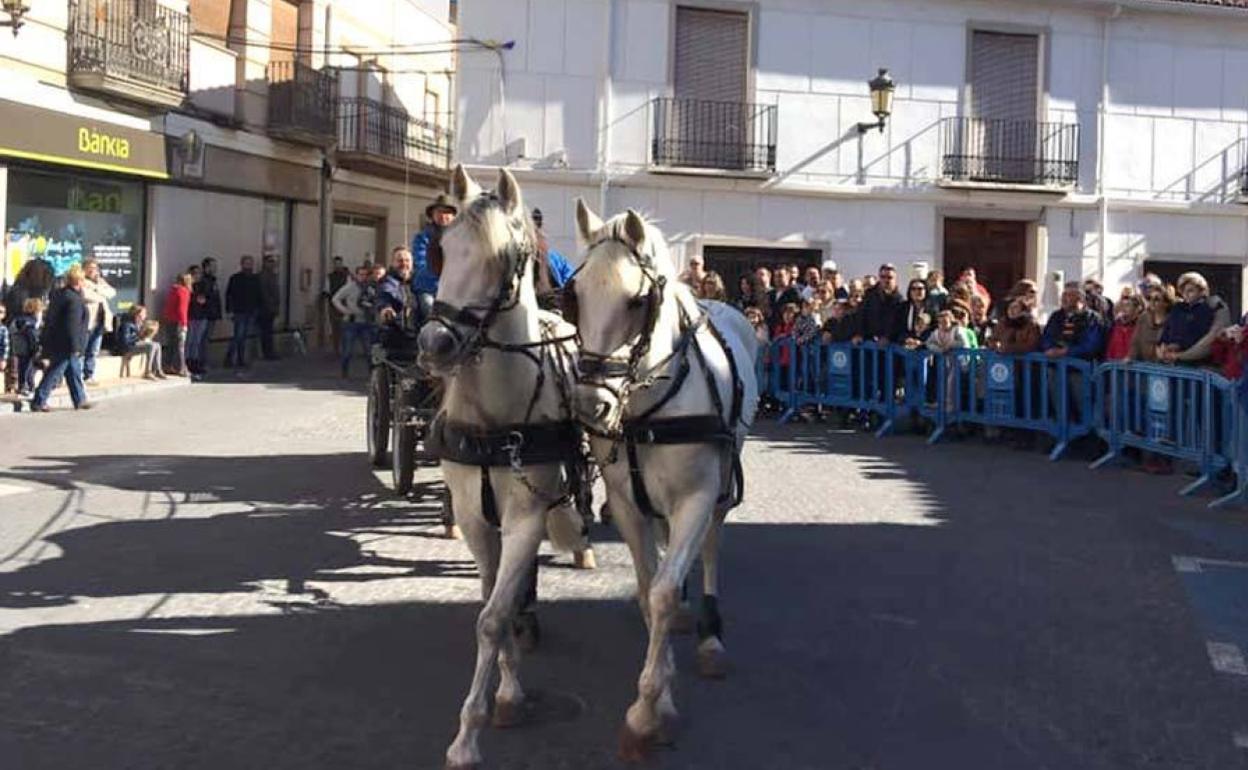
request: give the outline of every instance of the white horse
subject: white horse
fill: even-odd
[[[444,265],[432,319],[419,333],[420,363],[447,382],[441,413],[431,429],[430,445],[441,458],[445,481],[452,494],[453,513],[480,571],[484,604],[477,622],[478,651],[472,683],[461,711],[459,732],[445,754],[447,770],[465,770],[480,767],[479,735],[489,716],[487,693],[497,665],[502,675],[494,702],[494,725],[507,727],[519,721],[524,694],[518,678],[519,649],[510,629],[526,587],[530,586],[537,553],[545,530],[560,550],[585,549],[582,519],[564,498],[567,487],[562,462],[579,448],[578,428],[571,419],[572,328],[556,315],[539,310],[532,280],[537,257],[533,228],[514,177],[501,170],[496,192],[484,193],[459,165],[452,175],[451,192],[459,204],[459,215],[443,234]]]
[[[640,761],[676,714],[672,693],[674,659],[668,637],[681,601],[682,586],[696,556],[703,557],[704,595],[698,623],[698,663],[703,676],[723,677],[727,665],[718,606],[718,540],[723,518],[741,489],[739,453],[755,414],[758,390],[753,367],[757,343],[749,322],[736,310],[717,303],[698,303],[690,289],[678,281],[662,232],[631,210],[604,224],[581,200],[577,205],[578,234],[588,249],[585,261],[567,294],[569,315],[579,332],[577,414],[591,434],[594,453],[605,481],[610,512],[633,556],[640,606],[649,630],[649,643],[637,699],[628,710],[621,734],[621,757]],[[660,561],[651,520],[659,517],[667,523],[668,543]]]

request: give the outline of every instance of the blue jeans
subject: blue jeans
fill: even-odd
[[[342,329],[341,372],[346,376],[349,372],[350,362],[357,344],[362,348],[365,361],[369,361],[370,351],[374,336],[374,325],[369,323],[343,321]]]
[[[96,360],[101,348],[104,331],[104,324],[100,323],[93,328],[90,333],[87,342],[82,367],[82,375],[85,380],[89,380],[93,379],[95,370]]]
[[[66,380],[72,402],[76,408],[87,401],[83,377],[83,357],[79,355],[71,355],[53,361],[43,377],[32,399],[32,407],[43,407],[52,393],[60,384],[62,379]]]
[[[215,321],[207,319],[195,319],[190,321],[186,354],[188,360],[196,363],[198,369],[202,371],[206,368],[207,356],[207,346]]]
[[[255,319],[255,315],[250,313],[235,313],[233,317],[233,334],[226,353],[225,366],[246,366],[246,354],[247,340],[251,332]]]

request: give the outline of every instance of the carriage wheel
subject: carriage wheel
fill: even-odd
[[[393,446],[391,468],[395,493],[403,497],[410,492],[413,486],[415,463],[416,429],[410,424],[411,410],[407,403],[411,392],[399,387],[395,395],[395,417],[392,428],[393,438]]]
[[[367,450],[370,463],[375,467],[385,467],[387,460],[387,453],[390,430],[390,385],[389,374],[385,366],[377,366],[372,369],[368,394],[366,424],[367,442]]]
[[[436,380],[430,380],[419,383],[415,392],[419,395],[416,400],[414,419],[417,426],[416,431],[416,448],[413,455],[418,463],[431,463],[439,458],[429,450],[425,444],[429,429],[436,415],[441,402],[442,391],[441,382]]]

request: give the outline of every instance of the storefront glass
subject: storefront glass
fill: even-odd
[[[144,185],[139,182],[11,169],[8,176],[8,203],[5,218],[4,260],[0,268],[0,283],[11,283],[25,262],[37,258],[48,260],[59,277],[69,268],[91,256],[97,260],[106,279],[118,292],[114,307],[123,310],[139,300],[143,251]]]

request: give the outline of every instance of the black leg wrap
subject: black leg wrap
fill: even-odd
[[[714,595],[704,595],[697,625],[697,634],[700,641],[712,637],[723,640],[722,621],[718,608],[718,598]]]

